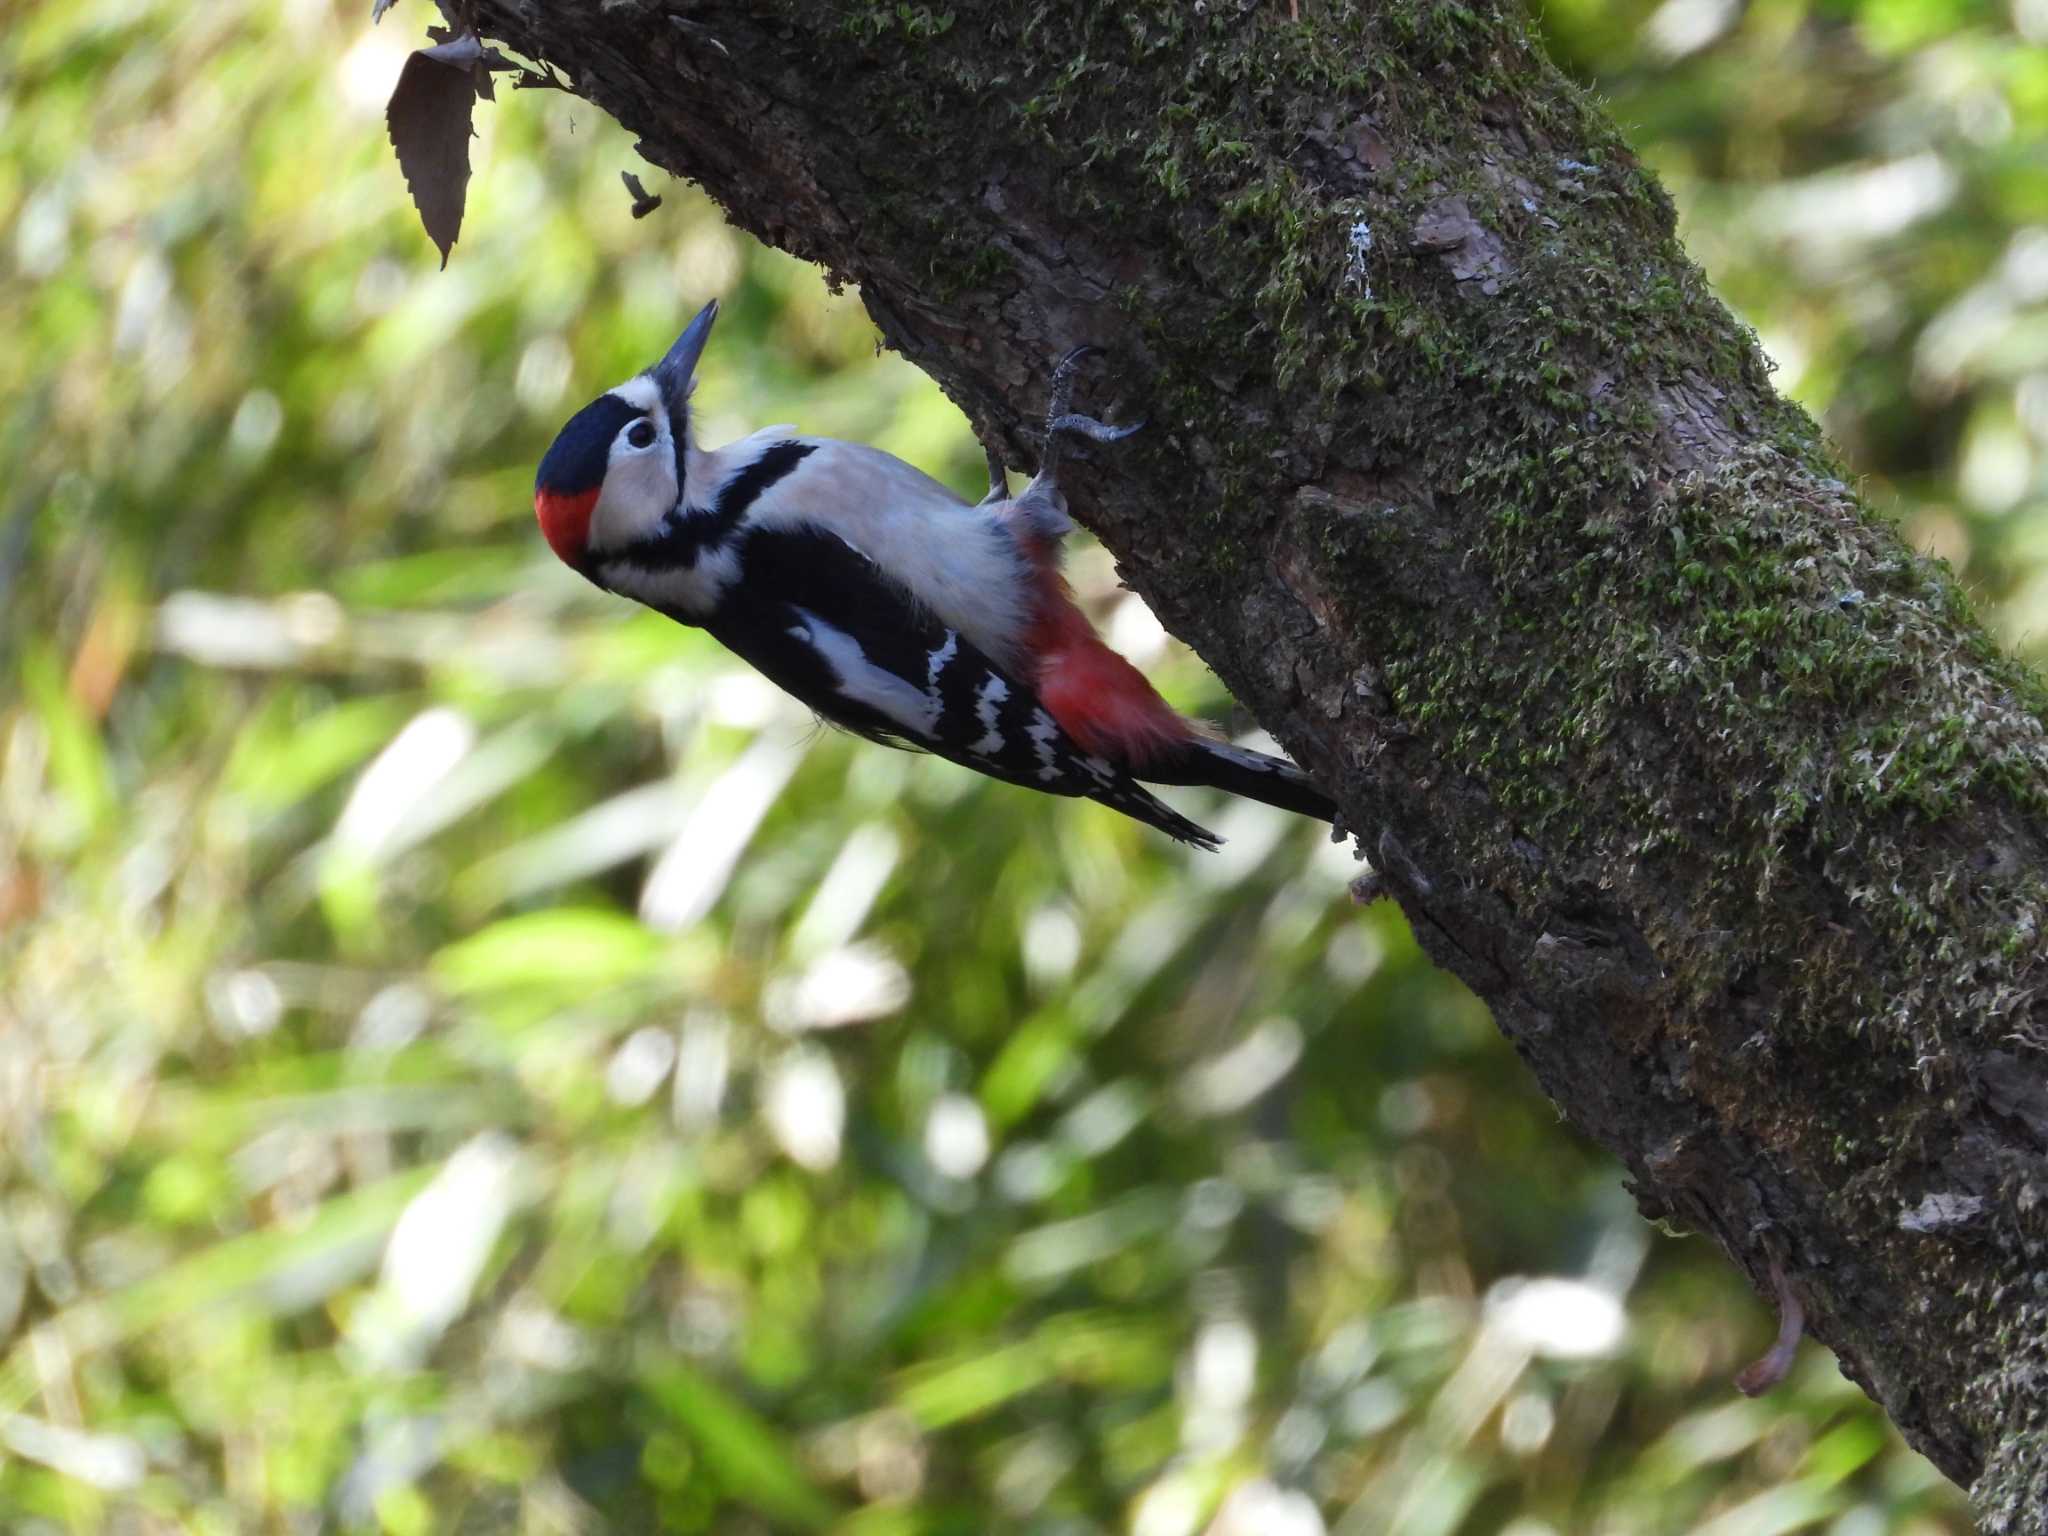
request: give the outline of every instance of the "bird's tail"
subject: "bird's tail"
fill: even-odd
[[[1339,807],[1299,768],[1283,758],[1196,736],[1147,757],[1142,768],[1134,769],[1134,775],[1152,783],[1215,788],[1319,820],[1334,821]]]
[[[1221,845],[1222,838],[1176,812],[1132,781],[1125,779],[1120,787],[1106,790],[1091,797],[1164,833],[1178,841],[1212,853]]]

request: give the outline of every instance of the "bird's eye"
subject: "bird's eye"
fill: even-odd
[[[627,430],[626,439],[633,448],[644,449],[651,446],[656,441],[656,430],[649,421],[643,419],[633,423]]]

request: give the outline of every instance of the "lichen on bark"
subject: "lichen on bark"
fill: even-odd
[[[1645,1209],[1709,1231],[1761,1287],[1775,1266],[1847,1369],[1949,1476],[1971,1483],[1990,1530],[2042,1525],[2040,1235],[2048,1036],[2048,742],[2040,685],[1984,638],[1949,572],[1914,555],[1859,499],[1808,418],[1772,394],[1763,357],[1678,247],[1669,201],[1585,97],[1546,62],[1515,8],[1430,0],[1302,6],[1050,4],[988,8],[484,0],[486,35],[553,65],[638,134],[650,160],[702,183],[744,227],[857,283],[881,329],[1026,464],[1046,360],[1083,338],[1113,351],[1129,399],[1099,403],[1155,429],[1077,475],[1071,499],[1158,613],[1335,792],[1433,956],[1468,980],[1565,1112],[1622,1158]]]

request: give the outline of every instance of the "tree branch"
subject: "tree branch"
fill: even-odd
[[[2047,1463],[2036,1424],[2048,1336],[2036,1256],[2048,1136],[2048,971],[2039,924],[2048,887],[2048,755],[2039,685],[1984,639],[1947,573],[1916,558],[1845,486],[1809,419],[1771,394],[1762,357],[1678,248],[1667,198],[1508,9],[1426,0],[1307,5],[1026,6],[969,14],[910,7],[619,4],[484,0],[482,31],[552,66],[637,133],[650,160],[704,184],[739,224],[859,285],[882,331],[1027,464],[1048,360],[1084,338],[1112,351],[1127,397],[1090,402],[1109,417],[1150,415],[1154,430],[1073,475],[1073,502],[1156,612],[1340,798],[1429,952],[1478,991],[1552,1098],[1626,1163],[1645,1212],[1708,1230],[1768,1295],[1774,1270],[1820,1336],[1922,1452],[1973,1489],[1988,1530],[2037,1530]]]

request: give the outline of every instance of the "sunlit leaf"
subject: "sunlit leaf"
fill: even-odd
[[[23,659],[22,680],[47,742],[50,782],[71,817],[75,818],[75,834],[83,834],[103,822],[113,808],[114,790],[106,750],[97,726],[71,693],[55,657],[40,648]]]
[[[956,1360],[931,1362],[920,1367],[898,1386],[897,1396],[905,1409],[927,1428],[939,1428],[980,1414],[1048,1381],[1055,1373],[1048,1351],[1035,1341],[990,1348]]]
[[[719,1480],[734,1498],[777,1520],[802,1529],[818,1529],[830,1523],[839,1511],[808,1477],[789,1443],[762,1417],[688,1365],[674,1359],[649,1359],[643,1363],[639,1379],[658,1404],[688,1433]]]
[[[664,940],[630,916],[609,909],[562,909],[508,917],[442,949],[430,963],[436,983],[455,994],[542,985],[585,993],[642,975],[658,963],[666,947]]]

